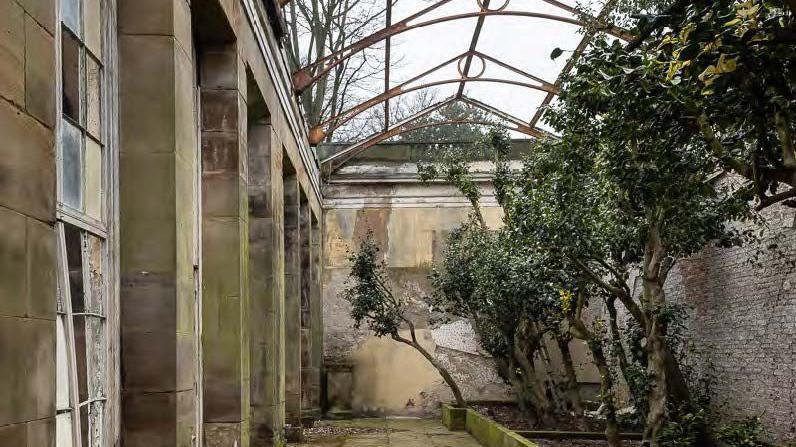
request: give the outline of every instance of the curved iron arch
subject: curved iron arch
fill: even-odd
[[[456,14],[437,18],[411,25],[407,23],[437,6],[433,6],[394,24],[382,29],[364,38],[318,60],[294,72],[292,76],[294,91],[299,94],[329,72],[329,71],[349,58],[376,43],[388,38],[407,31],[451,21],[488,16],[502,16],[535,18],[571,24],[582,27],[586,25],[583,21],[567,17],[551,14],[523,11],[485,10],[469,13]],[[620,28],[610,25],[604,24],[602,30],[624,40],[630,40],[633,36]],[[321,67],[312,75],[312,70]]]
[[[408,88],[398,86],[371,98],[353,107],[314,126],[309,131],[308,138],[310,145],[317,145],[325,138],[328,133],[338,128],[359,114],[384,101],[411,92],[446,84],[465,82],[484,82],[497,83],[517,86],[541,91],[549,93],[557,93],[558,90],[551,86],[543,85],[537,85],[518,81],[495,78],[451,78],[448,79],[426,83]]]

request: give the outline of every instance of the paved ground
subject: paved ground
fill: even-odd
[[[306,434],[307,442],[300,444],[290,444],[299,447],[419,447],[481,447],[477,441],[465,432],[450,432],[437,420],[398,418],[374,418],[343,421],[323,421],[316,424],[316,428],[310,429]]]

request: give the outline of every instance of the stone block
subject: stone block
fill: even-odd
[[[197,142],[195,100],[195,76],[194,59],[191,53],[186,53],[180,49],[174,52],[174,80],[175,102],[174,106],[175,134],[176,149],[178,156],[191,166],[194,172],[197,158]],[[175,0],[181,2],[185,0]]]
[[[203,368],[204,390],[204,409],[205,421],[215,422],[228,421],[240,421],[242,416],[241,349],[239,334],[240,309],[238,299],[226,298],[217,303],[215,313],[212,307],[203,311],[206,321],[212,319],[216,321],[213,328],[203,325],[207,329],[203,334]]]
[[[4,101],[0,101],[0,133],[3,139],[3,155],[0,159],[0,206],[5,206],[25,215],[47,222],[53,222],[55,211],[55,162],[53,141],[53,132]]]
[[[236,217],[240,215],[239,204],[239,199],[240,195],[246,195],[245,190],[241,190],[241,181],[239,176],[234,173],[226,173],[224,174],[204,175],[202,181],[202,189],[203,207],[202,212],[204,216],[225,217]]]
[[[4,426],[0,426],[0,446],[17,447],[15,446],[26,447],[27,445],[27,424],[23,423],[13,424]]]
[[[160,35],[129,35],[121,34],[119,38],[120,76],[120,115],[135,117],[135,119],[122,119],[120,122],[121,152],[153,153],[174,152],[176,143],[175,124],[175,44],[172,37]],[[159,0],[140,1],[141,4],[162,4],[166,3]],[[141,15],[135,18],[144,22],[152,17]],[[126,0],[121,4],[139,3],[139,0]]]
[[[0,96],[22,107],[24,106],[25,96],[25,32],[24,28],[25,16],[23,9],[13,0],[0,0],[0,58],[3,62],[0,66]]]
[[[202,87],[201,92],[202,118],[202,131],[231,132],[237,134],[239,127],[240,118],[239,101],[240,97],[237,90],[219,90]]]
[[[177,390],[176,384],[177,372],[176,335],[172,332],[161,331],[145,332],[134,330],[127,330],[122,333],[122,362],[124,366],[122,380],[126,390],[144,392],[168,392]]]
[[[125,234],[120,241],[121,248],[122,268],[125,272],[151,272],[163,273],[176,271],[176,263],[175,192],[175,160],[173,154],[165,153],[154,154],[122,153],[120,163],[120,200],[123,205],[120,215],[121,232]]]
[[[123,331],[136,331],[149,332],[160,331],[166,333],[174,332],[176,307],[174,277],[170,274],[162,274],[154,273],[131,273],[123,275],[122,282],[120,303],[121,309],[121,326]]]
[[[55,28],[56,4],[55,0],[16,0],[25,10],[32,17],[52,35],[55,35]]]
[[[225,447],[237,445],[242,445],[241,440],[242,436],[241,429],[241,424],[237,423],[204,423],[204,442],[205,447]]]
[[[176,339],[176,386],[178,391],[192,390],[196,378],[196,341],[193,334],[177,334]]]
[[[202,169],[203,175],[222,173],[233,173],[238,174],[239,160],[239,145],[237,133],[229,132],[202,132]]]
[[[241,266],[239,261],[241,253],[240,227],[242,223],[237,219],[225,219],[203,218],[202,233],[203,239],[204,276],[202,286],[205,300],[218,300],[224,297],[230,297],[239,296],[241,292]],[[207,322],[211,326],[206,326],[207,330],[224,320]]]
[[[0,401],[0,426],[12,423],[23,422],[54,416],[55,406],[55,326],[54,321],[9,317],[0,317],[0,356],[3,360],[0,364],[0,395],[5,396]]]
[[[178,447],[193,447],[196,445],[194,438],[196,431],[196,392],[192,389],[176,393],[176,441],[175,445]]]
[[[51,417],[30,422],[26,424],[27,432],[27,447],[51,447],[55,446],[55,418]],[[8,445],[1,442],[0,445]]]
[[[32,219],[27,219],[27,256],[28,306],[27,315],[31,317],[54,320],[56,311],[57,268],[56,247],[56,239],[54,227],[48,225]]]
[[[124,422],[122,426],[122,444],[126,447],[175,447],[176,431],[176,419],[177,393],[125,393],[122,398],[122,413],[124,417]]]
[[[174,35],[176,40],[182,48],[186,55],[192,55],[193,51],[193,45],[192,22],[190,0],[173,0],[173,19]]]
[[[26,280],[27,276],[26,269],[27,264],[26,233],[26,217],[0,206],[0,315],[24,317],[27,312],[27,289]]]
[[[175,6],[178,2],[182,2],[186,0],[119,0],[118,24],[119,34],[136,35],[150,35],[173,36],[175,32]]]
[[[25,103],[28,113],[53,129],[55,121],[55,89],[56,85],[55,42],[51,34],[27,15],[25,22],[25,34],[26,38],[25,51]]]
[[[217,47],[211,48],[201,51],[202,63],[200,69],[200,78],[202,81],[202,87],[210,89],[238,90],[239,86],[239,80],[238,75],[239,69],[238,58],[235,45]]]

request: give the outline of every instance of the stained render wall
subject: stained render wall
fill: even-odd
[[[496,374],[492,361],[481,352],[469,323],[460,321],[440,326],[433,324],[428,307],[420,300],[432,291],[428,279],[432,264],[440,258],[447,235],[467,218],[471,208],[454,197],[450,206],[428,206],[420,202],[399,204],[392,200],[382,201],[372,196],[381,193],[407,198],[416,195],[427,195],[431,192],[424,186],[411,187],[389,186],[326,187],[328,209],[325,214],[324,264],[323,279],[324,363],[326,374],[327,409],[333,413],[412,415],[435,414],[439,401],[450,401],[453,397],[435,369],[415,350],[386,338],[379,339],[369,334],[365,328],[356,331],[349,315],[350,305],[339,295],[350,270],[347,255],[371,229],[385,256],[394,291],[413,301],[411,316],[417,328],[420,342],[448,367],[462,389],[466,399],[503,400],[511,397],[508,388]],[[490,207],[483,210],[486,219],[491,226],[500,223],[500,208]],[[360,196],[351,203],[339,198],[346,195]]]

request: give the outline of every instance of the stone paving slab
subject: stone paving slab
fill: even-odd
[[[406,418],[372,418],[341,421],[328,421],[318,422],[318,426],[340,429],[341,431],[363,429],[378,430],[374,432],[339,434],[299,444],[290,444],[291,447],[457,447],[481,447],[477,441],[465,432],[450,432],[437,420]]]

